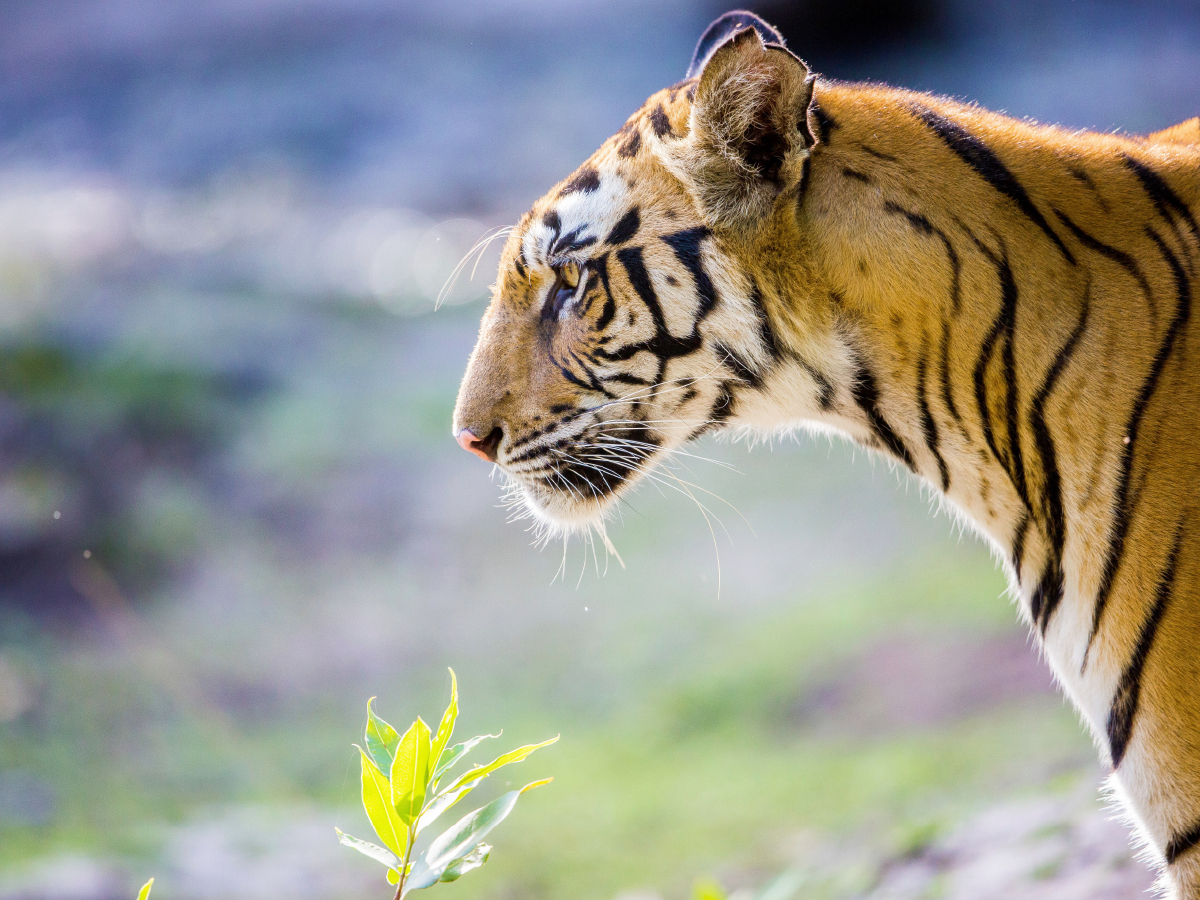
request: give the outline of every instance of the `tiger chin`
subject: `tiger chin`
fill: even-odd
[[[1112,774],[1109,783],[1172,899],[1200,900],[1200,322],[1193,309],[1200,282],[1200,118],[1145,137],[1075,132],[1015,120],[953,101],[881,86],[828,82],[814,76],[774,29],[750,13],[723,15],[704,32],[683,81],[652,96],[587,162],[535,204],[507,239],[493,296],[459,394],[452,428],[460,444],[508,473],[540,516],[571,529],[595,521],[659,461],[702,433],[730,428],[776,431],[802,426],[835,430],[892,459],[928,482],[993,544],[1008,570],[1013,595],[1063,690],[1079,710]]]

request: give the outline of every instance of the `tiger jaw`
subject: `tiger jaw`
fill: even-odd
[[[670,438],[643,423],[627,419],[591,422],[571,436],[559,437],[552,435],[536,442],[533,435],[514,441],[511,449],[498,460],[498,465],[519,488],[519,500],[543,523],[557,530],[584,530],[603,519],[605,513],[649,472],[669,449],[665,445]]]

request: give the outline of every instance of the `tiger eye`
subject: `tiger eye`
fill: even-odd
[[[568,261],[561,266],[558,272],[559,277],[566,286],[573,289],[578,286],[580,278],[580,268],[577,262],[572,261]]]

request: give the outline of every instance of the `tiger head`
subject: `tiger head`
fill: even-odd
[[[782,350],[768,307],[769,283],[803,283],[803,272],[749,273],[741,262],[772,243],[797,240],[795,210],[813,140],[809,119],[814,79],[773,29],[749,13],[729,13],[714,22],[701,38],[685,80],[654,95],[570,177],[539,200],[512,231],[502,253],[499,276],[459,393],[452,427],[462,447],[498,465],[517,485],[522,499],[541,521],[561,529],[586,528],[665,455],[692,438],[727,424],[750,424],[754,404],[738,392],[756,388]]]

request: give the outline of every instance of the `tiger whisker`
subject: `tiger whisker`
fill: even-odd
[[[473,254],[477,257],[475,265],[472,269],[471,279],[473,280],[478,263],[486,249],[496,238],[511,232],[515,226],[508,225],[490,229],[471,247],[454,268],[444,283],[435,300],[435,310],[439,308],[456,284],[459,276]]]
[[[735,472],[740,472],[734,465],[728,462],[694,454],[681,448],[671,448],[657,447],[652,443],[630,438],[625,438],[603,432],[596,440],[621,442],[621,443],[657,449],[661,453],[673,456],[685,457],[691,459],[711,463]]]

